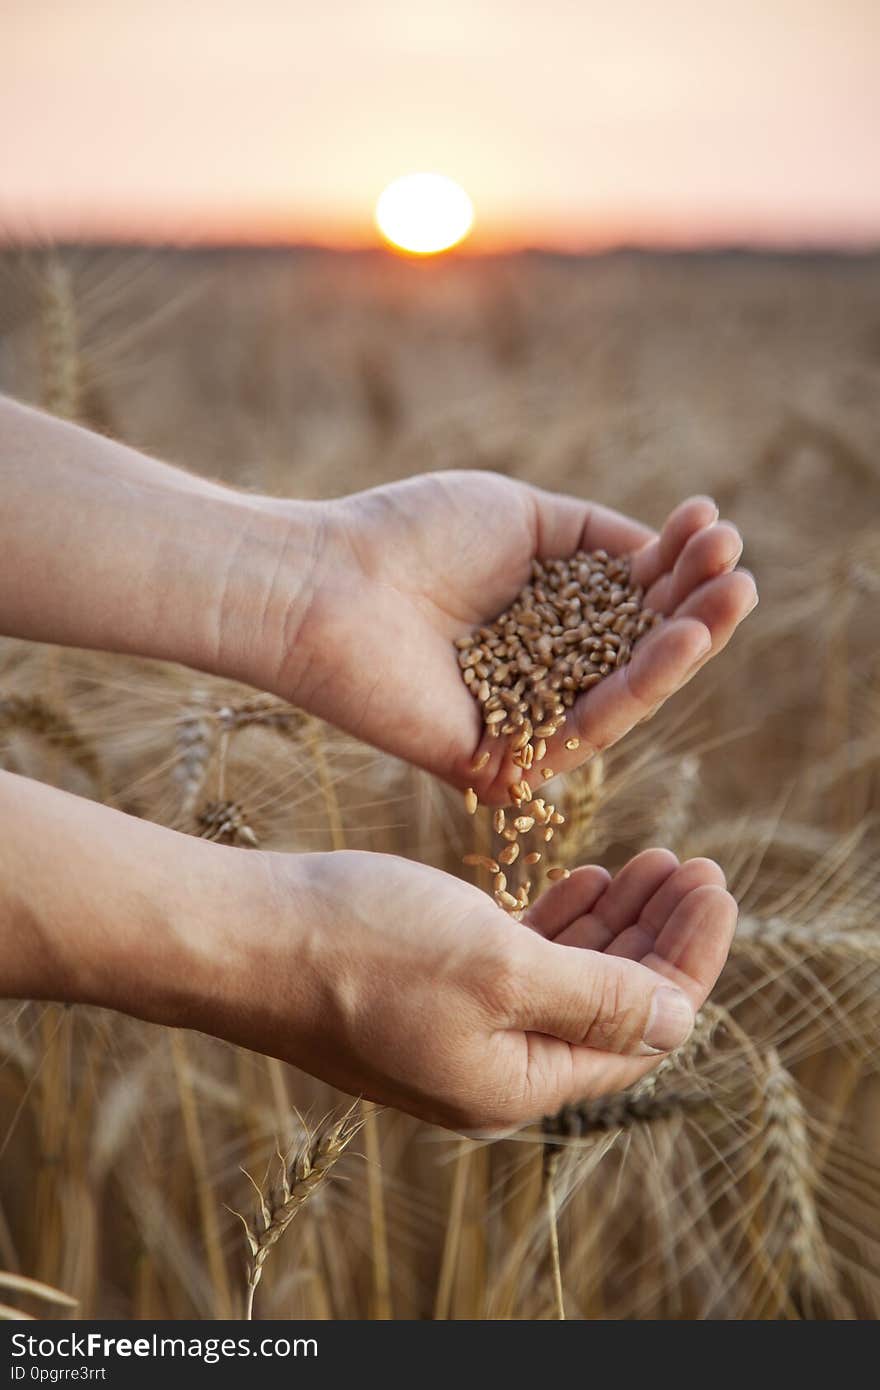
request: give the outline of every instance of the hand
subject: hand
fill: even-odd
[[[253,884],[236,899],[249,905],[250,920],[231,920],[207,953],[224,966],[187,1019],[195,1026],[293,1063],[353,1094],[360,1094],[454,1129],[490,1134],[515,1128],[574,1100],[600,1096],[627,1086],[685,1039],[727,956],[737,912],[717,865],[704,859],[680,864],[668,850],[647,850],[613,878],[602,868],[584,867],[545,893],[522,923],[513,922],[478,890],[438,871],[389,856],[350,852],[288,857],[216,849],[216,855],[236,856]]]
[[[690,679],[707,660],[721,650],[758,599],[752,575],[735,569],[743,544],[734,526],[717,520],[717,508],[708,498],[694,497],[673,511],[660,534],[601,506],[546,492],[488,472],[431,474],[351,496],[325,508],[325,538],[308,604],[274,687],[282,694],[370,743],[426,768],[458,786],[474,785],[482,801],[503,801],[514,772],[503,740],[484,739],[492,759],[478,776],[470,770],[484,737],[478,706],[462,682],[452,640],[504,610],[528,578],[533,557],[567,556],[580,547],[631,555],[633,579],[646,589],[646,602],[667,620],[639,644],[631,663],[579,699],[547,753],[546,765],[562,772],[615,742]],[[576,753],[563,748],[573,734],[581,740]]]
[[[511,920],[483,892],[449,875],[390,856],[347,852],[298,856],[229,848],[194,839],[11,774],[0,773],[0,987],[4,996],[93,1003],[173,1026],[188,1026],[278,1057],[345,1089],[453,1128],[486,1132],[506,1131],[578,1099],[594,1097],[629,1085],[686,1036],[727,955],[737,914],[718,867],[706,859],[680,864],[668,850],[648,850],[613,879],[600,867],[581,868],[540,897],[522,924]],[[666,1016],[653,1006],[670,1003]]]
[[[482,800],[504,801],[513,772],[503,740],[489,740],[490,761],[477,778],[469,771],[483,736],[479,709],[461,679],[452,640],[503,611],[528,579],[532,558],[570,555],[580,546],[631,555],[633,576],[667,621],[637,646],[632,662],[579,699],[549,751],[549,766],[560,772],[616,741],[678,688],[725,643],[757,599],[751,575],[732,572],[742,549],[738,534],[705,498],[695,498],[675,510],[659,534],[592,503],[544,492],[493,473],[436,473],[331,502],[286,502],[239,493],[177,471],[113,442],[0,399],[4,487],[0,540],[13,584],[0,587],[0,627],[5,633],[43,641],[128,652],[182,663],[274,691],[383,749],[421,765],[459,786],[474,784]],[[562,746],[574,734],[582,741],[575,754]]]

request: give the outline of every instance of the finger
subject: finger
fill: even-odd
[[[679,1046],[689,1035],[693,1025],[693,1010],[686,995],[657,978],[657,974],[640,963],[595,952],[574,949],[532,936],[532,949],[526,954],[527,988],[522,990],[511,1021],[515,1028],[545,1034],[577,1047],[591,1047],[606,1052],[646,1057]]]
[[[619,1092],[632,1085],[656,1065],[657,1054],[644,1058],[606,1052],[590,1047],[572,1046],[554,1037],[533,1032],[526,1035],[526,1095],[521,1108],[521,1124],[555,1114],[564,1106]]]
[[[758,603],[756,584],[750,572],[741,569],[708,581],[692,593],[674,616],[637,644],[631,662],[577,699],[560,733],[549,742],[543,766],[559,774],[582,764],[596,753],[614,744],[693,677],[711,656],[722,650],[739,624]],[[512,770],[492,761],[482,781],[480,795],[495,805],[509,800],[507,785],[512,779]],[[495,752],[499,741],[486,738],[480,747]],[[540,783],[540,768],[528,775],[533,787]],[[569,750],[565,743],[576,738],[578,747]]]
[[[680,621],[677,617],[660,626],[655,633],[637,646],[632,661],[578,699],[570,712],[564,728],[551,743],[546,761],[557,772],[614,743],[684,684],[711,650],[712,636],[702,621]],[[564,745],[574,735],[584,747],[569,753]]]
[[[658,536],[632,557],[632,578],[634,583],[641,585],[647,590],[664,574],[672,569],[679,554],[692,535],[716,521],[718,516],[718,509],[713,499],[703,496],[694,496],[681,503],[670,515]]]
[[[654,950],[658,937],[682,901],[693,891],[701,887],[725,888],[725,877],[719,866],[709,859],[697,858],[686,862],[667,878],[643,907],[636,920],[622,930],[608,946],[609,953],[635,960],[642,960]]]
[[[724,965],[735,930],[737,910],[734,900],[719,887],[708,885],[690,892],[677,908],[667,926],[668,938],[658,945],[658,952],[641,963],[643,968],[650,962],[650,971],[678,986],[695,1011],[704,1004]],[[564,1104],[626,1089],[654,1065],[650,1060],[640,1060],[637,1050],[626,1056],[617,1048],[602,1050],[595,1045],[568,1044],[557,1035],[538,1031],[527,1034],[528,1077],[530,1082],[524,1108],[530,1116],[555,1113]],[[595,960],[593,953],[581,952],[582,959]],[[600,955],[599,959],[612,962],[615,957]]]
[[[665,622],[637,645],[631,662],[580,697],[570,711],[562,729],[548,744],[543,766],[559,773],[582,763],[597,752],[612,745],[687,681],[711,650],[711,635],[701,623],[675,619]],[[513,769],[506,761],[493,765],[490,761],[491,783],[482,782],[489,804],[509,800],[507,785],[513,779]],[[537,787],[541,778],[541,768],[535,767],[528,777],[530,784]],[[570,749],[565,745],[574,740],[577,746]]]
[[[563,944],[596,950],[606,950],[611,954],[639,960],[654,947],[656,937],[681,899],[694,888],[708,884],[725,887],[724,875],[718,866],[708,859],[694,859],[664,875],[669,863],[669,850],[650,850],[632,861],[617,877],[615,893],[620,894],[616,903],[614,894],[603,897],[600,910],[597,905],[576,918],[553,938]],[[641,885],[629,879],[637,870],[642,877]],[[651,894],[652,886],[659,882],[660,886]]]
[[[678,622],[681,618],[695,619],[705,625],[711,636],[711,656],[724,648],[738,626],[757,604],[758,596],[754,579],[749,571],[740,569],[730,574],[719,576],[707,582],[691,593],[676,613],[673,621]]]
[[[672,914],[659,935],[653,951],[642,958],[641,964],[664,976],[686,994],[694,1010],[702,1006],[715,984],[726,961],[735,930],[738,911],[736,902],[730,894],[718,886],[704,885],[693,890],[684,898]]]
[[[641,922],[656,940],[682,900],[695,888],[707,886],[726,888],[726,879],[723,871],[715,861],[701,856],[684,862],[657,889],[643,908],[640,917]]]
[[[567,927],[558,939],[563,944],[603,951],[615,937],[636,922],[651,899],[679,869],[679,861],[671,851],[664,849],[648,849],[631,859],[616,876],[593,906]]]
[[[579,548],[590,550],[604,547],[612,555],[626,554],[643,548],[657,536],[652,529],[612,509],[571,497],[535,489],[538,500],[538,530],[536,555],[541,559],[569,556]]]
[[[574,920],[591,911],[612,880],[610,873],[600,866],[590,865],[576,868],[568,878],[554,884],[538,898],[521,920],[539,934],[552,940]]]
[[[738,530],[728,522],[722,522],[697,532],[686,543],[671,572],[661,577],[645,596],[645,605],[658,612],[672,613],[693,590],[706,581],[733,568],[742,554],[743,542]]]

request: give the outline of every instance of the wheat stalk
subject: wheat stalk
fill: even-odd
[[[252,1320],[254,1296],[270,1252],[282,1237],[303,1206],[327,1178],[345,1150],[363,1126],[364,1121],[353,1106],[338,1119],[325,1125],[307,1138],[291,1161],[286,1160],[279,1154],[276,1186],[267,1193],[247,1174],[258,1195],[259,1201],[258,1217],[252,1225],[236,1212],[244,1227],[250,1258],[248,1268],[245,1319]]]
[[[556,1316],[557,1320],[566,1320],[558,1230],[558,1216],[555,1189],[552,1172],[545,1183],[545,1201],[549,1234],[551,1269]]]
[[[682,850],[684,838],[691,823],[694,803],[699,786],[700,758],[693,754],[686,754],[678,763],[654,831],[654,838],[657,843],[678,853]]]
[[[77,419],[79,414],[81,381],[76,306],[71,275],[67,267],[55,254],[51,254],[47,261],[42,283],[40,330],[42,381],[42,403],[47,411],[67,419]]]
[[[744,953],[764,948],[792,953],[796,960],[802,960],[805,954],[812,956],[819,954],[850,962],[869,964],[880,964],[880,931],[869,928],[849,928],[823,924],[821,919],[804,925],[792,923],[781,917],[763,919],[744,915],[739,922],[734,944],[735,950]]]

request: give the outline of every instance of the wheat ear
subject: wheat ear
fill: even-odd
[[[19,730],[29,733],[65,755],[68,761],[86,774],[100,793],[103,785],[100,763],[94,747],[81,735],[67,715],[37,695],[0,695],[0,732]]]
[[[259,1197],[259,1215],[252,1225],[236,1212],[244,1227],[250,1255],[247,1277],[245,1319],[252,1320],[254,1296],[270,1253],[304,1205],[325,1180],[342,1154],[363,1126],[363,1119],[352,1106],[344,1115],[308,1136],[292,1160],[286,1160],[279,1156],[276,1188],[267,1193],[247,1174]]]
[[[853,1316],[841,1293],[817,1208],[816,1197],[819,1176],[814,1165],[806,1112],[795,1081],[773,1049],[767,1054],[764,1093],[763,1165],[766,1173],[769,1227],[767,1234],[768,1253],[772,1266],[782,1278],[787,1266],[791,1291],[800,1303],[804,1317],[822,1316],[833,1319]]]
[[[233,845],[243,845],[253,848],[258,847],[259,841],[248,820],[246,811],[238,802],[227,800],[219,800],[206,803],[199,812],[196,819],[199,837],[218,843]]]
[[[229,701],[212,708],[196,695],[191,707],[183,712],[176,721],[175,732],[176,757],[173,774],[181,795],[181,816],[186,819],[192,816],[205,786],[210,766],[221,741],[248,727],[270,728],[288,739],[294,737],[303,726],[304,718],[301,711],[270,695],[254,694],[235,701]]]

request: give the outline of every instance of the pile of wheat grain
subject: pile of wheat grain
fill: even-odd
[[[533,882],[527,873],[512,892],[508,890],[508,872],[517,860],[523,868],[536,867],[565,818],[553,803],[533,794],[529,774],[540,768],[542,780],[553,779],[554,771],[544,764],[550,742],[565,728],[567,712],[579,697],[630,660],[635,643],[661,619],[643,604],[644,589],[632,583],[628,557],[611,557],[603,548],[563,558],[533,561],[531,580],[499,616],[454,642],[464,682],[479,703],[487,737],[508,739],[512,762],[522,773],[507,789],[518,814],[508,817],[502,808],[494,813],[494,832],[507,842],[495,856],[468,854],[462,862],[490,872],[495,902],[517,919],[529,905]],[[465,793],[465,810],[475,815],[479,801],[471,786]],[[567,868],[553,863],[545,869],[550,881],[568,876]],[[475,759],[473,771],[480,772],[492,758],[488,748]],[[539,849],[520,839],[534,831],[543,843]],[[577,735],[564,739],[567,751],[580,747]]]

